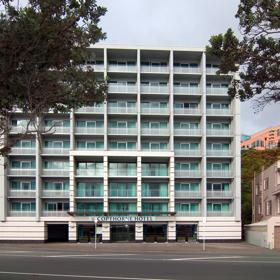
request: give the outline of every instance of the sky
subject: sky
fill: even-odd
[[[105,6],[108,10],[107,14],[103,17],[100,24],[107,35],[107,40],[102,43],[119,44],[133,44],[149,46],[171,46],[194,47],[203,47],[208,44],[208,41],[211,35],[225,32],[230,27],[239,34],[238,21],[234,16],[237,10],[239,0],[97,0],[98,4]],[[251,134],[265,128],[280,124],[280,104],[267,106],[263,111],[255,114],[252,102],[248,101],[241,104],[241,132],[245,134]]]

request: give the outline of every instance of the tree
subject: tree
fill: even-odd
[[[25,133],[17,135],[17,140],[35,131],[41,134],[43,128],[35,121],[49,111],[61,113],[66,113],[75,108],[103,101],[105,97],[107,86],[105,81],[97,81],[93,68],[83,66],[83,62],[92,55],[88,48],[104,38],[105,34],[98,25],[100,19],[106,12],[105,8],[97,5],[95,0],[30,0],[26,7],[19,9],[14,8],[12,0],[0,0],[0,4],[4,7],[5,11],[0,14],[0,134],[2,141],[0,148],[0,154],[5,155],[13,143],[3,141],[4,136],[9,132],[9,117],[16,110],[21,110],[26,114],[28,121]]]
[[[235,72],[239,70],[240,79],[234,78],[229,89],[229,95],[239,97],[242,102],[252,98],[256,101],[257,109],[263,109],[268,103],[276,103],[280,101],[280,41],[279,37],[280,33],[280,0],[241,0],[238,9],[236,16],[239,20],[239,22],[242,38],[239,40],[230,28],[223,34],[215,35],[210,38],[210,46],[205,47],[208,54],[218,57],[221,61],[219,73],[226,74],[230,72]]]

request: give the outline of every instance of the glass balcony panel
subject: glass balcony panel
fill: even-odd
[[[115,177],[121,176],[119,177],[128,176],[136,176],[136,168],[134,169],[121,169],[109,168],[109,176],[113,176],[111,177],[117,176]]]
[[[231,130],[229,129],[207,129],[207,135],[212,136],[231,136]]]
[[[169,114],[169,108],[158,108],[146,107],[142,107],[141,109],[141,113],[144,114],[159,114],[161,115],[165,114]]]
[[[137,113],[136,108],[136,106],[127,107],[125,106],[110,106],[109,104],[108,109],[108,113],[114,113],[125,114],[132,113],[130,114],[135,114]]]
[[[103,177],[103,168],[101,169],[76,169],[76,176],[83,176],[88,177],[86,176],[99,177]]]
[[[199,170],[175,170],[175,177],[179,177],[177,178],[184,177],[201,177],[201,171]]]
[[[197,217],[201,216],[202,212],[201,214],[201,211],[176,211],[176,216],[180,216],[193,217]]]
[[[169,72],[169,67],[167,66],[163,66],[157,65],[159,66],[153,65],[141,65],[141,72],[146,72],[161,73],[165,73]]]
[[[136,189],[109,189],[109,196],[112,197],[136,197]]]
[[[9,169],[9,175],[14,176],[35,176],[36,174],[36,170],[34,169]]]
[[[61,169],[43,169],[42,175],[44,176],[48,176],[53,177],[51,176],[60,177],[68,177],[69,175],[69,170]]]
[[[108,129],[108,133],[112,135],[136,135],[137,133],[137,128],[123,128],[117,127],[119,128],[112,128],[112,127]]]
[[[175,198],[201,198],[202,196],[201,192],[200,190],[196,191],[190,190],[175,190]]]
[[[67,190],[43,190],[42,195],[43,197],[48,198],[68,198],[69,196],[69,191]]]
[[[193,74],[197,74],[201,73],[201,69],[198,67],[186,67],[174,66],[174,73],[184,73],[189,74],[187,73]]]
[[[207,149],[207,156],[231,156],[232,154],[231,150],[216,150],[210,149],[212,150]]]
[[[103,135],[104,133],[104,128],[102,127],[76,127],[75,130],[75,132],[79,134],[83,134],[87,135],[88,134],[99,135]]]
[[[70,132],[70,127],[56,126],[46,126],[45,125],[44,130],[46,133],[61,134],[69,134]]]
[[[175,155],[182,156],[201,156],[201,150],[191,150],[185,149],[187,150],[181,149],[175,149]]]
[[[206,94],[209,95],[228,95],[228,88],[221,88],[207,87],[206,90]]]
[[[141,85],[141,92],[144,93],[169,93],[169,86],[161,86],[145,85]]]
[[[233,196],[233,195],[232,191],[228,190],[227,191],[223,190],[207,190],[207,197],[210,198],[232,198]]]
[[[69,153],[69,148],[43,148],[42,151],[43,154],[47,154],[60,155],[68,155]]]
[[[109,84],[108,88],[108,92],[111,93],[137,93],[137,86],[135,85],[130,85],[114,84]]]
[[[175,136],[181,136],[179,135],[188,136],[200,136],[201,134],[201,129],[191,129],[179,128],[175,128],[174,131]]]
[[[168,128],[141,128],[141,134],[144,135],[153,135],[151,136],[158,135],[167,135],[168,137],[170,129]]]
[[[175,114],[190,115],[194,115],[201,114],[201,112],[200,108],[174,108],[174,112]]]
[[[34,148],[21,148],[13,147],[12,149],[11,147],[11,152],[10,152],[13,156],[14,154],[21,155],[35,155],[36,149]]]
[[[128,64],[120,65],[110,65],[109,63],[108,70],[110,72],[136,72],[137,70],[137,66],[135,65],[126,65]]]
[[[42,213],[43,216],[46,217],[65,217],[69,215],[67,211],[45,211],[45,209]]]
[[[79,113],[104,113],[104,108],[103,104],[99,106],[87,106],[76,109],[76,112]]]
[[[174,86],[174,93],[177,94],[182,94],[199,95],[201,94],[201,90],[200,87],[188,87],[178,86]]]
[[[233,215],[233,212],[231,211],[207,211],[207,216],[210,217],[229,217]]]
[[[229,170],[207,170],[207,177],[231,177],[233,176],[231,171]]]
[[[209,115],[231,115],[232,113],[233,112],[229,109],[211,109],[209,107],[206,111],[208,116]]]
[[[8,213],[8,216],[13,217],[35,217],[36,213],[35,211],[14,211],[10,210]]]
[[[14,198],[35,198],[36,194],[36,191],[34,190],[9,190],[8,192],[8,196]]]

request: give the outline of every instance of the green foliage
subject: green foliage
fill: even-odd
[[[228,29],[225,34],[214,35],[209,40],[210,46],[205,47],[208,54],[219,58],[221,62],[220,67],[220,73],[225,74],[239,70],[240,79],[234,79],[228,93],[233,97],[237,96],[243,101],[256,97],[257,104],[259,109],[272,102],[280,102],[280,42],[279,38],[280,32],[280,1],[276,0],[267,0],[263,1],[255,0],[241,0],[236,16],[239,20],[240,28],[243,36],[240,41],[234,34],[231,29]]]
[[[255,173],[257,174],[261,171],[262,167],[267,168],[280,158],[280,149],[279,148],[275,149],[260,151],[254,149],[244,150],[241,155],[242,157],[241,174],[242,182],[241,180],[242,196],[242,218],[243,224],[247,224],[251,223],[252,215],[252,181]]]

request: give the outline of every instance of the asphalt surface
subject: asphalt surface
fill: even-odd
[[[99,279],[148,280],[187,279],[196,280],[243,279],[266,280],[280,279],[280,251],[259,248],[244,243],[226,244],[206,244],[206,251],[202,251],[202,244],[196,244],[98,244],[96,251],[92,244],[52,244],[30,245],[0,244],[0,279],[40,280]]]

